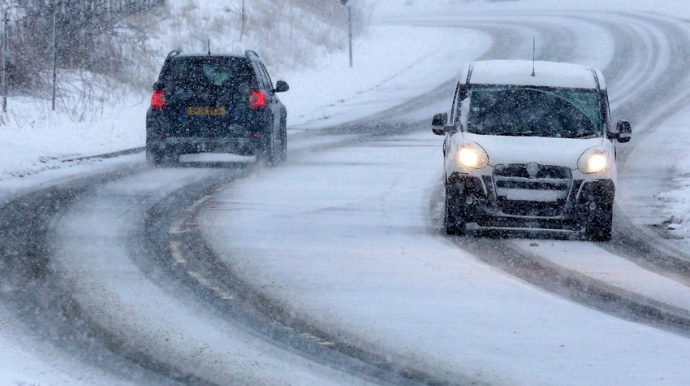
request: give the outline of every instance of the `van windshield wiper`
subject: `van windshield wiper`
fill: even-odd
[[[597,133],[595,132],[587,132],[580,134],[576,134],[569,138],[576,138],[580,139],[589,138],[593,138],[597,136]]]

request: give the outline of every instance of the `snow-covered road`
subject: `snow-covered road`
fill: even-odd
[[[619,227],[611,248],[581,241],[456,239],[450,242],[437,231],[440,207],[441,141],[427,133],[382,139],[303,158],[259,177],[236,183],[213,199],[199,218],[212,248],[254,288],[300,317],[349,342],[392,357],[393,361],[447,379],[468,376],[490,384],[589,385],[685,385],[690,379],[686,364],[690,356],[690,343],[686,338],[640,324],[643,318],[630,309],[628,317],[616,312],[623,304],[597,305],[584,291],[566,297],[583,301],[584,306],[562,300],[567,286],[555,286],[555,296],[540,289],[554,289],[549,277],[529,284],[517,278],[511,268],[483,264],[495,260],[525,259],[531,254],[556,267],[567,281],[586,276],[586,284],[607,287],[611,296],[635,297],[637,302],[677,308],[680,316],[690,316],[690,291],[687,276],[661,269],[652,260],[643,265],[616,246],[630,230]],[[617,118],[630,118],[637,126],[636,146],[621,150],[625,168],[646,167],[650,174],[630,176],[622,183],[622,201],[617,217],[639,216],[654,197],[644,197],[639,185],[650,187],[647,178],[662,184],[665,163],[650,164],[645,139],[651,137],[678,101],[688,102],[687,54],[676,50],[688,41],[688,26],[668,18],[620,14],[593,17],[572,14],[560,21],[575,36],[587,23],[593,36],[602,27],[612,41],[590,37],[569,42],[567,32],[548,44],[541,58],[590,63],[604,68],[611,81],[610,90]],[[428,18],[452,25],[514,23],[510,16],[432,16]],[[555,18],[551,15],[529,16],[531,29]],[[523,34],[523,43],[533,31],[517,22],[513,32]],[[612,54],[594,58],[583,53],[602,52],[602,46],[615,47]],[[421,17],[413,16],[415,23],[424,24]]]
[[[3,255],[15,258],[3,263],[2,308],[0,343],[17,349],[5,331],[18,331],[21,324],[45,331],[23,333],[55,350],[64,347],[65,356],[46,356],[27,344],[25,366],[7,382],[27,382],[21,374],[39,374],[47,366],[60,369],[55,377],[32,377],[42,384],[87,384],[99,374],[103,384],[292,385],[335,384],[687,385],[690,380],[690,323],[690,277],[682,267],[688,260],[681,245],[648,229],[659,217],[652,200],[671,178],[672,159],[653,156],[672,150],[673,125],[663,125],[670,115],[690,104],[690,51],[690,26],[678,19],[638,12],[482,11],[460,12],[450,4],[448,9],[400,14],[380,21],[387,29],[440,29],[454,49],[434,56],[454,72],[463,62],[480,58],[525,58],[537,38],[539,59],[567,61],[601,67],[608,79],[615,118],[632,120],[636,131],[632,144],[619,150],[623,173],[612,243],[596,244],[577,240],[446,237],[438,230],[441,205],[441,141],[428,128],[429,117],[449,105],[448,74],[436,63],[415,88],[405,69],[418,73],[426,57],[398,70],[406,87],[388,87],[389,79],[378,80],[363,96],[353,86],[350,100],[327,107],[329,118],[303,116],[304,124],[291,129],[290,162],[275,168],[258,170],[241,159],[208,162],[209,158],[187,158],[183,168],[148,168],[141,155],[104,163],[109,173],[94,179],[92,174],[66,184],[58,182],[2,206]],[[375,110],[350,114],[346,111],[376,100],[384,98]],[[313,119],[338,125],[320,128]],[[554,273],[525,272],[527,266]],[[674,317],[675,325],[653,312]],[[9,362],[0,355],[0,369]]]
[[[440,141],[426,133],[387,139],[317,155],[238,184],[212,200],[200,220],[216,252],[257,290],[278,301],[295,316],[317,324],[336,337],[392,357],[393,362],[414,367],[445,379],[470,375],[489,384],[630,385],[685,384],[690,377],[686,364],[690,357],[690,340],[613,317],[553,296],[479,260],[471,253],[496,254],[495,259],[508,258],[501,249],[491,250],[486,246],[503,240],[479,240],[484,246],[467,252],[440,234],[429,216],[429,203],[440,182]],[[578,260],[582,265],[606,252],[585,242],[538,240],[544,246],[534,247],[559,265],[562,257],[588,256]],[[650,291],[665,284],[651,279],[649,286],[639,280],[636,285]],[[686,289],[674,293],[687,301],[690,292]],[[630,274],[614,267],[610,275]],[[670,281],[669,292],[682,285]],[[515,241],[527,248],[532,241]],[[470,241],[458,239],[460,247]],[[549,253],[563,244],[555,255]]]

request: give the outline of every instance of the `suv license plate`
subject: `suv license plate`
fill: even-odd
[[[192,115],[215,116],[221,116],[225,115],[225,107],[187,107],[187,115],[194,116]]]

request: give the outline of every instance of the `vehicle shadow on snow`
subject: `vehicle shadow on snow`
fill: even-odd
[[[156,167],[169,168],[178,168],[233,169],[238,170],[255,168],[265,166],[260,163],[255,161],[255,157],[245,157],[221,154],[211,154],[189,155],[183,154],[177,162],[168,162]]]
[[[566,232],[555,230],[533,229],[511,229],[507,230],[501,229],[487,229],[468,227],[467,235],[471,237],[477,237],[495,239],[525,239],[548,240],[584,241],[592,241],[580,233],[576,232]]]

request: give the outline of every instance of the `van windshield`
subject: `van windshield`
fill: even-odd
[[[469,99],[470,103],[467,132],[485,135],[525,136],[571,138],[586,138],[600,135],[600,96],[595,90],[564,89],[548,89],[517,87],[487,87],[470,90]]]

